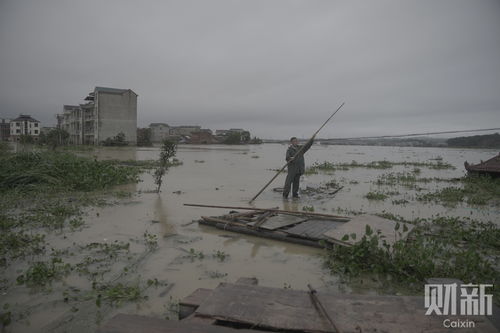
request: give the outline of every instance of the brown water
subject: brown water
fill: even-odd
[[[177,155],[184,165],[170,168],[160,194],[150,192],[155,188],[150,174],[144,173],[140,183],[119,187],[135,194],[130,198],[122,199],[115,205],[90,209],[85,216],[87,227],[78,232],[49,236],[54,247],[63,248],[75,243],[126,241],[141,237],[145,231],[158,236],[159,249],[139,262],[136,273],[128,275],[128,280],[158,278],[174,284],[168,293],[163,293],[161,288],[148,290],[149,299],[137,304],[128,304],[117,309],[102,310],[102,318],[106,319],[118,312],[140,314],[161,317],[166,314],[166,305],[186,296],[198,288],[213,288],[223,281],[233,282],[240,277],[257,277],[261,285],[282,288],[306,289],[308,282],[319,289],[337,291],[347,288],[322,267],[321,250],[282,242],[233,233],[189,223],[203,215],[222,215],[229,210],[186,207],[182,203],[246,206],[249,200],[275,173],[269,169],[279,169],[284,162],[285,145],[267,144],[252,146],[180,146]],[[302,210],[303,206],[314,206],[315,211],[337,214],[341,210],[375,213],[386,211],[408,218],[429,217],[434,215],[467,216],[483,220],[499,221],[499,207],[468,207],[462,205],[452,208],[436,204],[423,204],[414,200],[415,192],[399,188],[400,194],[380,202],[369,201],[363,197],[368,191],[382,189],[373,183],[380,174],[408,170],[399,166],[385,170],[359,168],[303,177],[301,187],[316,186],[334,179],[345,187],[332,198],[303,195],[300,200],[283,201],[280,194],[271,189],[283,185],[285,175],[281,175],[253,204],[258,207],[276,207],[292,210]],[[336,163],[356,161],[362,163],[381,160],[427,162],[438,157],[456,166],[456,170],[431,170],[422,166],[420,177],[454,178],[464,176],[463,161],[475,163],[493,157],[498,151],[458,149],[344,146],[322,146],[316,145],[306,154],[306,164],[327,161]],[[28,319],[12,324],[10,330],[22,332],[36,332],[46,330],[80,332],[92,331],[96,326],[95,305],[82,306],[75,320],[66,322],[69,307],[60,301],[64,285],[55,285],[52,292],[31,294],[23,287],[16,287],[1,297],[3,301],[30,309]],[[95,151],[82,153],[102,159],[157,159],[159,148],[123,148],[117,149],[101,148]],[[206,258],[192,260],[185,258],[190,249],[203,252]],[[430,191],[451,184],[434,182],[419,185]],[[377,292],[369,284],[355,287],[355,292],[366,293]],[[217,250],[230,255],[222,263],[212,257]],[[405,205],[393,205],[392,200],[406,197],[411,202]],[[65,284],[84,285],[76,277]],[[132,249],[140,252],[141,246],[132,242]],[[55,321],[60,325],[56,328],[48,324]]]

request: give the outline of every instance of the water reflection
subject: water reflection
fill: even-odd
[[[155,210],[155,215],[160,224],[161,228],[161,232],[163,237],[167,237],[172,236],[177,234],[176,229],[174,224],[170,223],[169,222],[167,209],[164,204],[161,196],[157,195],[156,197],[154,206]]]

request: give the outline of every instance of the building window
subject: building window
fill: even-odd
[[[34,130],[34,134],[38,134],[38,130]]]
[[[16,122],[16,126],[18,126],[19,128],[20,124],[19,122],[18,122]]]
[[[20,129],[16,129],[16,133],[20,133]]]

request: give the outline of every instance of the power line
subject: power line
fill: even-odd
[[[325,140],[346,140],[365,139],[388,138],[408,137],[417,136],[421,136],[441,134],[466,133],[464,132],[478,132],[487,131],[500,130],[500,128],[489,128],[487,129],[483,129],[461,130],[450,131],[430,132],[422,133],[402,134],[394,135],[372,136],[359,137],[343,138],[330,138]]]

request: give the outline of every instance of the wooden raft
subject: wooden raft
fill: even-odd
[[[372,215],[362,215],[349,218],[332,215],[303,212],[291,212],[285,213],[275,209],[263,210],[242,213],[234,212],[221,216],[202,216],[198,223],[211,226],[221,229],[261,237],[316,247],[324,248],[324,241],[344,246],[350,246],[362,239],[366,231],[371,229],[373,234],[379,235],[381,247],[382,241],[391,246],[398,240],[407,238],[414,226],[410,224],[398,222]]]
[[[284,213],[269,209],[270,210],[255,211],[244,213],[234,212],[221,216],[202,216],[198,223],[204,225],[208,225],[220,229],[261,237],[321,248],[320,241],[330,239],[323,235],[326,231],[330,231],[345,223],[349,219],[345,217],[331,216],[324,214],[317,214],[304,212]]]

